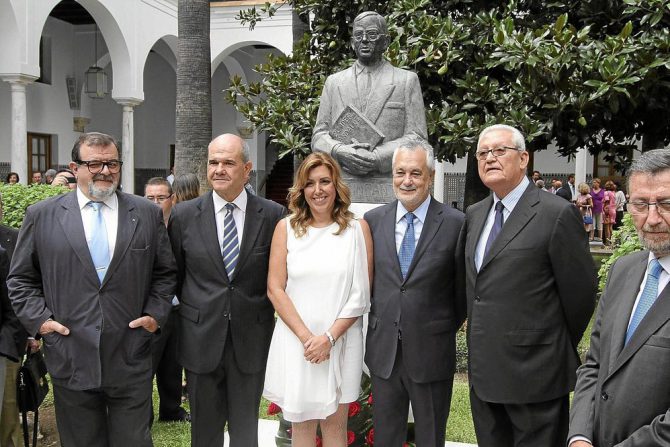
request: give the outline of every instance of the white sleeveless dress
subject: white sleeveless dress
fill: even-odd
[[[297,239],[286,217],[287,235],[287,268],[288,274],[286,292],[304,322],[314,335],[323,334],[337,318],[359,317],[369,311],[370,294],[367,259],[364,237],[359,222],[353,219],[349,227],[339,235],[334,234],[338,228],[336,222],[324,228],[309,227],[306,234]],[[330,359],[318,364],[309,363],[304,357],[304,348],[294,333],[278,318],[270,346],[263,394],[265,398],[281,407],[285,420],[295,422],[325,418],[336,411],[338,404],[353,402],[359,396],[363,357],[362,318],[358,319],[336,343],[331,351]]]

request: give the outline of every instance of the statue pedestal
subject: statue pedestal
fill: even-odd
[[[364,177],[354,176],[344,171],[343,178],[351,190],[351,201],[358,203],[385,204],[396,199],[393,193],[392,180],[390,173],[379,177],[374,176]]]

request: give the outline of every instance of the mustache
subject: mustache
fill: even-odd
[[[102,180],[103,181],[113,182],[114,180],[113,176],[111,175],[105,175],[101,173],[94,175],[92,179],[94,181]]]

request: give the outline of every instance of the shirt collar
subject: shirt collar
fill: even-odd
[[[248,199],[247,193],[245,188],[243,188],[240,194],[231,202],[229,202],[222,198],[216,191],[212,191],[213,202],[215,214],[219,212],[224,208],[227,203],[232,203],[243,212],[246,212],[246,207]]]
[[[649,264],[652,260],[653,259],[657,259],[663,268],[663,269],[666,273],[670,273],[670,256],[664,256],[660,258],[656,258],[656,257],[653,252],[650,251],[647,263],[647,269],[649,268]]]
[[[85,196],[78,186],[76,190],[78,205],[81,211],[92,200]],[[101,202],[114,211],[118,206],[118,201],[117,194],[115,193],[111,195],[111,196]]]
[[[516,205],[527,188],[530,182],[526,176],[523,176],[519,184],[509,193],[502,199],[498,198],[496,194],[493,192],[494,207],[498,201],[502,201],[504,208],[510,212],[513,210]]]
[[[430,193],[418,208],[413,211],[413,213],[418,220],[423,223],[425,221],[427,213],[431,198]],[[396,216],[396,223],[398,223],[408,212],[398,199],[397,205]]]
[[[366,71],[368,71],[372,74],[376,73],[386,62],[384,59],[373,65],[365,65],[361,63],[358,59],[354,64],[354,69],[356,76],[357,76]]]

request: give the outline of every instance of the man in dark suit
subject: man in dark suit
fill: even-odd
[[[557,196],[561,197],[569,202],[572,202],[572,194],[568,186],[568,185],[563,186],[561,181],[557,179],[556,183],[557,185],[557,189],[555,193]]]
[[[427,141],[412,139],[398,146],[393,156],[393,189],[398,200],[365,213],[365,220],[369,223],[373,237],[375,258],[374,277],[366,345],[365,361],[370,371],[374,396],[373,419],[375,430],[375,445],[399,447],[406,441],[408,409],[411,402],[415,423],[416,443],[420,446],[443,446],[455,368],[455,334],[465,318],[465,304],[462,259],[457,249],[458,237],[463,221],[463,213],[436,201],[429,194],[434,175],[433,151]]]
[[[495,447],[536,445],[547,447],[564,445],[568,426],[568,396],[575,384],[575,371],[579,364],[577,346],[592,314],[596,289],[595,271],[581,219],[575,207],[555,195],[542,193],[525,176],[529,155],[522,134],[511,126],[495,125],[483,130],[479,138],[477,153],[479,176],[494,194],[468,208],[462,234],[464,243],[468,308],[468,327],[470,398],[477,439],[480,447]]]
[[[9,292],[12,304],[21,322],[31,335],[39,334],[43,337],[45,359],[52,379],[58,429],[62,444],[69,446],[152,446],[149,423],[152,386],[151,338],[166,320],[176,285],[176,269],[161,211],[145,199],[117,191],[121,166],[116,140],[107,135],[93,132],[81,135],[73,146],[71,167],[77,177],[77,190],[43,201],[28,208],[19,236],[8,281]]]
[[[249,447],[258,445],[257,420],[268,351],[274,324],[274,310],[267,296],[267,276],[270,245],[275,226],[285,213],[284,208],[274,202],[247,193],[244,187],[252,167],[246,142],[238,136],[225,134],[213,139],[208,148],[207,176],[213,191],[197,199],[180,203],[173,208],[170,219],[169,232],[178,267],[181,330],[179,346],[180,361],[186,370],[192,420],[192,445],[196,447],[221,446],[224,439],[224,427],[227,422],[231,447]]]
[[[611,268],[604,292],[600,300],[591,338],[590,348],[584,364],[578,370],[578,379],[570,416],[569,447],[595,447],[628,446],[660,447],[670,445],[670,288],[666,287],[670,279],[670,150],[662,149],[643,153],[629,169],[630,213],[645,250],[619,258]]]

